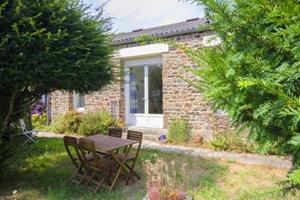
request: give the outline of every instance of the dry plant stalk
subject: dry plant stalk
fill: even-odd
[[[161,159],[157,159],[155,163],[153,163],[149,160],[145,161],[144,165],[146,170],[147,176],[147,184],[148,196],[149,200],[185,200],[187,197],[187,181],[186,164],[183,164],[180,169],[180,172],[176,170],[175,163],[176,162],[172,161],[170,167],[166,162]]]

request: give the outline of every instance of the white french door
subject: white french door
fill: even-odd
[[[163,114],[162,91],[162,67],[160,58],[147,58],[149,59],[130,60],[125,62],[125,83],[126,115],[126,120],[127,124],[142,127],[150,127],[163,128]]]

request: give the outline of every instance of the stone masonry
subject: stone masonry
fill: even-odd
[[[72,109],[72,96],[69,92],[59,91],[54,91],[56,92],[52,92],[50,96],[51,114],[51,119],[54,120],[56,116],[63,114]]]
[[[115,71],[115,81],[101,89],[100,91],[89,94],[84,96],[85,106],[85,112],[107,111],[110,112],[112,111],[112,104],[118,105],[119,109],[118,109],[116,118],[124,119],[124,87],[121,85],[123,84],[120,80],[120,73],[119,66],[121,66],[120,59],[114,58],[114,65],[119,67]],[[68,111],[73,110],[73,95],[69,92],[56,91],[50,94],[51,102],[51,120],[55,120],[56,116],[64,114]]]
[[[163,64],[163,97],[164,119],[164,125],[167,129],[170,123],[175,119],[186,119],[190,127],[191,133],[194,136],[198,136],[203,137],[206,141],[212,138],[214,132],[226,131],[226,129],[230,128],[230,124],[225,114],[214,113],[209,104],[205,100],[202,94],[185,80],[197,80],[197,78],[191,73],[186,70],[186,67],[192,67],[195,65],[192,61],[181,49],[171,48],[168,53],[164,53],[162,56]],[[190,46],[201,47],[202,45],[203,36],[212,34],[208,32],[203,33],[198,33],[183,37],[184,38],[177,37],[176,39],[179,43],[183,43]]]

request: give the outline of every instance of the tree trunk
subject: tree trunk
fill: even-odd
[[[6,133],[6,130],[8,126],[10,123],[10,118],[13,113],[14,107],[15,98],[18,91],[16,90],[14,90],[12,94],[10,99],[8,111],[4,119],[3,123],[3,127],[1,127],[1,133],[0,133],[2,138],[5,140],[9,140],[9,134],[11,133]]]

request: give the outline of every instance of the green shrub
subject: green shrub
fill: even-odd
[[[122,119],[116,119],[114,123],[114,125],[115,127],[124,128],[126,125],[125,121]]]
[[[93,113],[89,113],[83,114],[72,111],[62,115],[58,116],[51,124],[48,129],[53,132],[58,133],[68,133],[84,135],[93,135],[99,133],[106,134],[108,130],[108,128],[112,126],[119,127],[124,127],[124,122],[121,120],[114,120],[111,116],[107,111],[102,111]]]
[[[82,121],[78,130],[78,133],[82,135],[91,135],[99,133],[106,134],[109,127],[114,125],[114,120],[108,112],[104,111],[103,112],[89,113],[83,115]]]
[[[60,116],[54,117],[56,118],[52,121],[50,126],[49,127],[49,131],[57,133],[63,133],[65,132],[65,128],[63,126],[64,115],[58,115]]]
[[[188,129],[188,125],[186,121],[184,120],[173,120],[175,121],[171,122],[168,133],[168,142],[175,143],[183,143],[188,141],[189,137]]]
[[[44,113],[43,111],[42,115],[36,114],[32,114],[31,119],[32,123],[32,127],[36,129],[44,129],[46,124],[47,118],[45,111]]]
[[[59,116],[55,119],[51,125],[50,130],[57,133],[77,133],[81,122],[82,122],[82,114],[73,111],[69,111],[71,112],[68,112],[64,115]]]
[[[258,147],[257,144],[252,141],[250,141],[245,137],[241,136],[241,135],[234,132],[222,132],[215,134],[215,135],[212,141],[211,142],[212,147],[217,150],[230,151],[239,152],[252,153],[256,152]]]
[[[262,152],[272,151],[293,154],[295,161],[300,157],[294,153],[300,151],[300,140],[292,143],[289,141],[295,141],[293,137],[298,137],[300,132],[300,103],[299,99],[300,83],[299,63],[300,57],[300,19],[299,15],[300,5],[299,0],[277,1],[268,1],[240,0],[236,1],[224,0],[195,0],[204,6],[206,15],[210,23],[201,27],[202,30],[209,29],[217,35],[222,43],[211,48],[203,48],[193,49],[185,48],[187,53],[199,68],[189,68],[197,77],[199,81],[191,81],[197,89],[201,90],[202,94],[214,109],[222,109],[227,113],[233,123],[248,129],[251,137],[259,144],[263,145]],[[295,189],[300,190],[300,165],[295,163],[293,169],[297,169],[297,173],[290,173],[291,188],[295,185]]]

